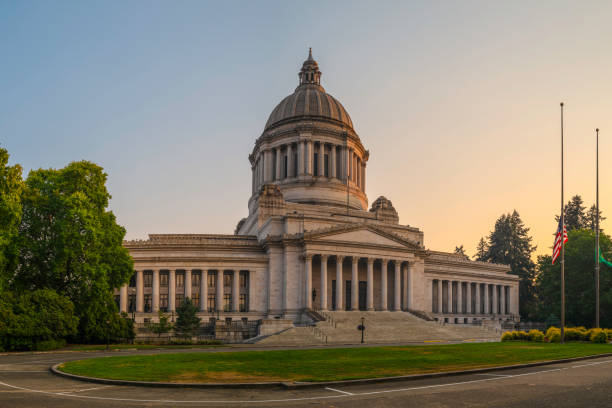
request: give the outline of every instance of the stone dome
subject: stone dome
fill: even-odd
[[[308,59],[305,61],[299,74],[300,82],[294,93],[283,99],[274,109],[270,115],[265,127],[264,131],[281,124],[289,123],[294,121],[305,120],[327,121],[335,124],[353,129],[353,124],[349,115],[345,109],[339,101],[329,94],[325,92],[325,90],[320,84],[320,79],[321,73],[316,62],[312,57],[312,54],[310,50]]]

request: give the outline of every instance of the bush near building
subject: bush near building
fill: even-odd
[[[509,331],[504,333],[501,338],[501,342],[514,341],[522,341],[559,343],[561,340],[561,332],[559,328],[552,326],[548,328],[545,334],[538,330],[531,330],[527,333],[523,331]],[[612,340],[612,329],[601,329],[597,328],[589,329],[582,326],[578,327],[565,327],[565,341],[580,341],[596,343],[606,343]]]

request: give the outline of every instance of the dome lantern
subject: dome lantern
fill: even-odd
[[[313,49],[309,48],[309,54],[307,60],[303,64],[301,69],[299,73],[300,82],[300,86],[305,85],[312,84],[320,86],[320,79],[321,73],[319,70],[317,62],[313,59],[312,54],[312,50]]]

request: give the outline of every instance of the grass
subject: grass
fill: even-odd
[[[594,355],[612,352],[612,346],[605,344],[577,343],[558,344],[540,343],[517,343],[488,343],[420,346],[295,350],[249,351],[236,352],[163,354],[140,356],[123,356],[96,358],[66,362],[59,368],[63,371],[79,375],[116,379],[164,382],[235,382],[280,381],[330,381],[392,376],[480,368]]]
[[[187,344],[183,345],[177,344],[109,344],[109,350],[117,350],[136,349],[140,350],[161,349],[172,349],[198,348],[226,347],[222,344]],[[106,350],[106,344],[102,345],[73,345],[69,346],[69,350],[84,351],[89,351]]]

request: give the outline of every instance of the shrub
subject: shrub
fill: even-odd
[[[547,330],[546,334],[546,338],[548,342],[555,343],[560,342],[561,338],[560,331],[560,329],[552,326]]]
[[[612,341],[612,329],[604,329],[604,331],[605,331],[607,335],[608,341]]]
[[[601,329],[591,329],[591,332],[590,341],[594,343],[607,343],[608,337],[607,339],[607,335],[605,331]]]
[[[541,332],[541,331],[534,329],[533,329],[529,331],[528,336],[529,341],[536,342],[542,342],[544,338],[544,333]]]
[[[567,341],[582,341],[584,337],[583,333],[577,328],[570,328],[566,327],[564,333],[566,342]]]
[[[513,332],[506,332],[502,335],[501,340],[503,342],[505,342],[514,340],[513,336]]]

